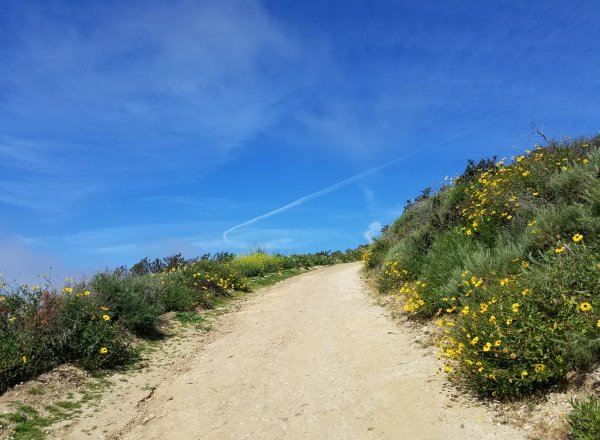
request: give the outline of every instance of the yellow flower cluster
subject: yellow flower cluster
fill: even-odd
[[[423,298],[422,294],[419,290],[425,288],[427,284],[420,281],[415,282],[407,282],[403,283],[399,290],[399,293],[396,297],[397,300],[404,300],[403,310],[408,313],[415,313],[426,304]]]
[[[387,280],[389,280],[394,287],[399,286],[406,280],[408,279],[408,270],[398,267],[399,261],[391,260],[385,263],[383,275]]]

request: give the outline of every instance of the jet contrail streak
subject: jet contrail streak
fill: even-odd
[[[222,236],[225,242],[229,242],[228,235],[232,232],[236,230],[281,213],[319,197],[323,196],[355,182],[367,176],[371,175],[391,166],[407,158],[431,149],[488,125],[512,112],[512,111],[496,117],[484,123],[460,132],[448,138],[433,144],[429,146],[418,149],[375,167],[370,168],[339,182],[327,187],[302,197],[281,207],[251,219],[235,226],[225,231]]]

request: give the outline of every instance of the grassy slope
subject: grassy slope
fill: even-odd
[[[600,189],[600,137],[552,144],[507,160],[482,160],[478,164],[470,163],[464,174],[436,193],[425,192],[372,244],[363,257],[367,269],[376,279],[381,292],[397,296],[403,302],[405,312],[419,319],[435,319],[445,333],[439,345],[446,372],[455,380],[466,385],[479,395],[503,397],[519,396],[561,385],[568,370],[585,370],[600,357]]]

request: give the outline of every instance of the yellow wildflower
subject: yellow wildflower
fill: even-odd
[[[105,347],[101,347],[103,348],[100,348],[99,352],[102,354],[104,354],[108,353],[108,349]]]
[[[493,345],[489,342],[487,342],[483,347],[483,351],[486,352],[490,351],[492,346]]]
[[[582,302],[579,307],[582,312],[586,313],[592,310],[592,306],[591,304],[587,302]]]
[[[23,364],[26,364],[27,360],[27,358],[24,354],[24,356],[22,356],[22,360]]]
[[[535,364],[534,367],[535,372],[543,372],[545,369],[546,368],[544,364]]]
[[[110,320],[110,316],[106,314],[105,314],[103,315],[102,316],[103,320],[108,321]]]
[[[514,313],[518,313],[519,311],[520,304],[518,303],[513,303],[512,306],[512,310]]]
[[[67,287],[63,288],[63,291],[66,293],[70,293],[74,290],[73,289],[72,287]]]
[[[565,246],[561,246],[557,248],[555,248],[554,252],[557,254],[559,254],[565,251],[566,249],[566,247]]]
[[[525,378],[530,374],[526,371],[522,371],[521,376],[523,378]]]
[[[583,239],[583,235],[582,235],[578,233],[576,234],[572,237],[572,239],[574,242],[578,242],[582,240]]]
[[[501,344],[501,340],[496,340],[494,344],[495,347],[499,347]]]
[[[488,304],[486,303],[481,303],[480,306],[480,311],[481,313],[485,313],[486,312],[488,308]]]

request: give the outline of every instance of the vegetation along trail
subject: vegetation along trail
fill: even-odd
[[[526,437],[514,428],[495,423],[485,407],[455,398],[444,390],[444,378],[435,373],[440,366],[432,347],[424,348],[415,343],[415,331],[399,327],[388,317],[385,309],[373,304],[360,277],[360,263],[349,263],[316,270],[283,282],[256,295],[231,316],[232,322],[226,332],[218,330],[213,340],[193,355],[189,369],[171,373],[118,432],[104,433],[110,438],[135,439],[402,439],[520,439]],[[76,422],[61,438],[85,438]],[[102,418],[102,405],[96,417]]]

